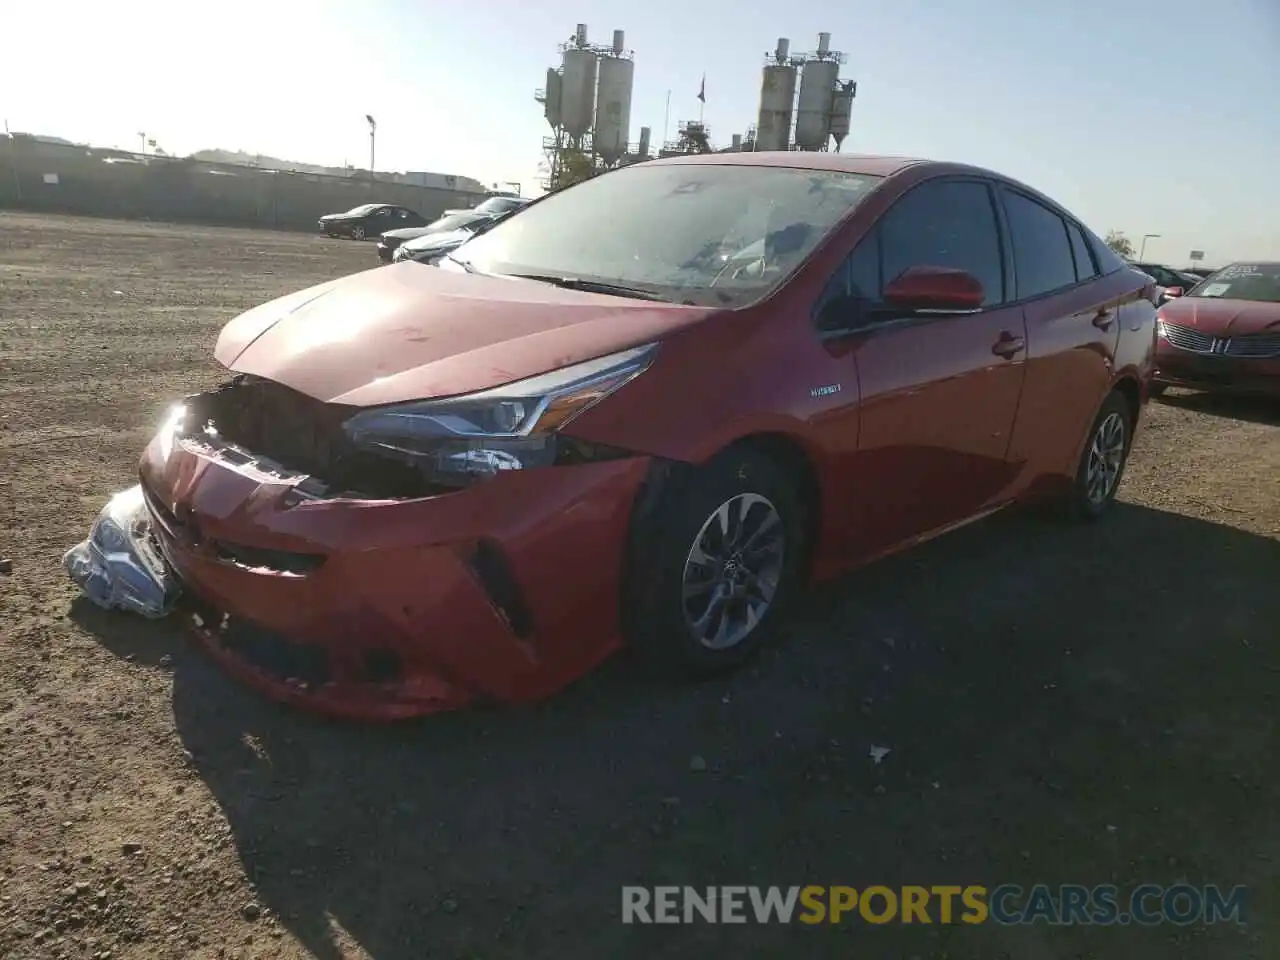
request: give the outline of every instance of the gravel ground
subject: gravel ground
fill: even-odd
[[[572,957],[1265,958],[1280,952],[1280,748],[1275,735],[1280,594],[1280,410],[1177,393],[1151,407],[1114,515],[1101,527],[1078,530],[1011,515],[975,526],[819,590],[775,650],[738,676],[696,687],[660,686],[621,658],[553,701],[535,708],[462,713],[387,730],[326,722],[264,701],[221,674],[171,625],[100,613],[80,601],[58,565],[110,493],[133,482],[136,458],[167,401],[217,380],[210,353],[219,325],[251,304],[374,263],[372,246],[300,235],[0,214],[0,555],[13,563],[0,578],[0,957],[218,957],[355,958]],[[620,884],[825,884],[1174,883],[1250,886],[1248,925],[1136,928],[907,925],[630,927],[619,924]],[[872,744],[891,748],[881,764],[868,759]]]

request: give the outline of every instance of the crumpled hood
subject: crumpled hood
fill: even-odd
[[[433,269],[408,262],[369,270],[303,290],[249,310],[224,326],[215,349],[216,360],[232,371],[264,377],[326,402],[366,406],[461,394],[485,389],[656,340],[711,315],[716,309],[627,299],[564,289],[543,283]]]
[[[1159,317],[1167,322],[1195,329],[1209,335],[1220,336],[1239,336],[1259,332],[1272,327],[1280,327],[1280,303],[1274,303],[1206,297],[1182,297],[1169,301],[1160,308]]]

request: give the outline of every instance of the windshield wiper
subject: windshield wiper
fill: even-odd
[[[446,253],[443,258],[448,260],[458,265],[463,268],[465,272],[472,274],[477,273],[477,270],[470,262],[461,260],[455,257],[450,253]]]
[[[530,274],[519,273],[505,275],[517,278],[550,284],[561,288],[657,302],[669,302],[668,298],[664,297],[642,288],[574,277],[543,274]]]

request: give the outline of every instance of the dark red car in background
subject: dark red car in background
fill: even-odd
[[[1146,397],[1155,344],[1155,287],[1058,205],[1029,187],[982,169],[946,163],[821,153],[757,153],[671,158],[622,168],[545,197],[431,269],[407,262],[342,278],[253,309],[225,326],[215,357],[236,376],[220,389],[188,398],[144,452],[139,473],[163,553],[201,607],[196,632],[219,660],[264,691],[345,716],[394,718],[485,700],[520,701],[552,694],[624,644],[695,675],[732,667],[754,652],[803,585],[900,549],[1017,502],[1052,499],[1077,519],[1099,518],[1113,501]]]
[[[1280,396],[1280,262],[1233,263],[1213,274],[1180,297],[1165,303],[1159,310],[1157,356],[1157,368],[1153,390],[1160,392],[1170,385],[1200,390]]]

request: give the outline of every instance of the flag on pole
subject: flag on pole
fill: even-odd
[[[704,74],[701,81],[700,90],[697,99],[704,104],[706,103],[705,86],[705,74]]]

